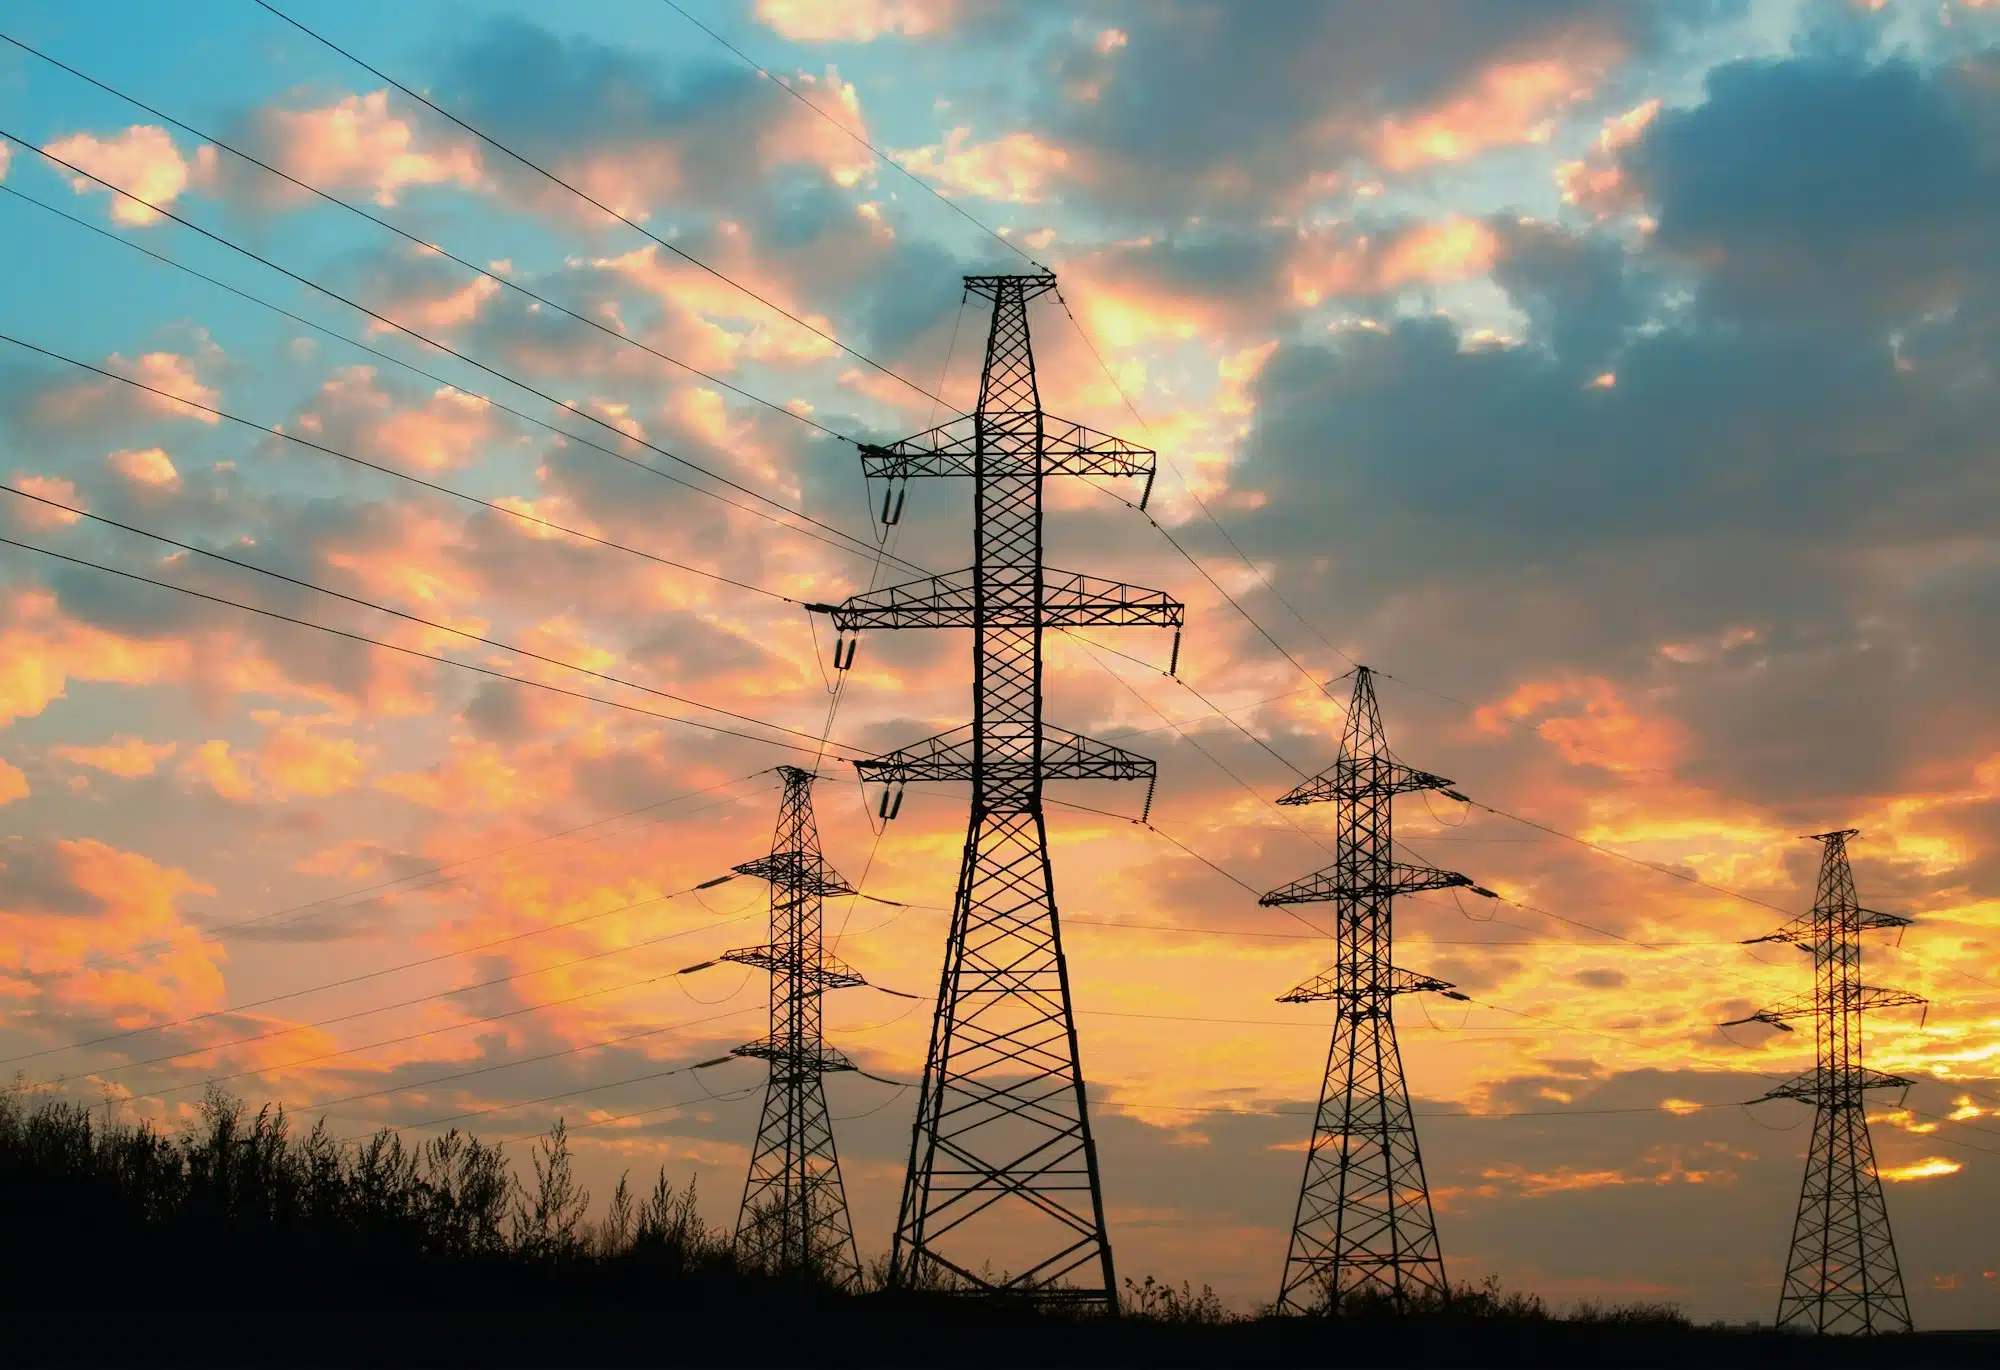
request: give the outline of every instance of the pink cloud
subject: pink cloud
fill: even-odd
[[[347,96],[332,105],[306,110],[263,110],[258,117],[263,137],[275,152],[278,164],[301,180],[325,190],[366,190],[381,205],[393,205],[401,192],[412,186],[453,185],[473,189],[487,183],[478,143],[442,137],[420,139],[414,125],[390,112],[387,89]]]
[[[1039,204],[1048,194],[1051,186],[1071,171],[1073,157],[1065,148],[1047,142],[1031,132],[1017,131],[984,143],[970,143],[970,129],[961,126],[950,129],[942,143],[890,152],[904,167],[936,183],[942,191],[1013,203]]]
[[[47,153],[128,194],[114,194],[110,208],[113,221],[131,226],[147,226],[163,217],[153,206],[167,208],[192,185],[212,183],[216,166],[216,149],[205,145],[198,148],[191,160],[184,158],[166,128],[136,124],[107,139],[81,132],[57,139],[43,146]],[[87,194],[102,188],[85,176],[69,177],[77,194]]]
[[[960,10],[960,0],[757,0],[755,11],[757,19],[787,39],[803,42],[868,42],[883,36],[920,37],[948,29]]]
[[[130,449],[111,452],[107,459],[113,470],[129,482],[163,491],[178,491],[181,486],[180,476],[172,461],[165,451],[157,447],[143,449]]]

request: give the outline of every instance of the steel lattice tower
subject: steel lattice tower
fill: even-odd
[[[1473,885],[1466,876],[1393,860],[1392,801],[1395,794],[1445,789],[1452,781],[1402,765],[1388,749],[1369,668],[1358,667],[1338,756],[1330,768],[1280,798],[1281,805],[1336,804],[1336,864],[1262,896],[1265,906],[1328,902],[1334,905],[1337,958],[1334,967],[1282,996],[1281,1003],[1332,1002],[1336,1021],[1278,1300],[1280,1312],[1336,1310],[1352,1295],[1375,1293],[1403,1304],[1412,1298],[1449,1293],[1391,1013],[1394,995],[1428,990],[1464,999],[1443,981],[1393,966],[1391,905],[1396,894]]]
[[[812,772],[781,765],[784,791],[770,855],[733,867],[737,873],[766,879],[771,887],[770,944],[728,951],[721,959],[767,970],[771,975],[769,1035],[732,1053],[769,1062],[769,1081],[740,1210],[735,1242],[740,1261],[754,1270],[822,1277],[843,1288],[857,1284],[861,1275],[823,1085],[826,1073],[856,1069],[842,1053],[823,1045],[821,999],[825,990],[861,986],[863,978],[824,953],[822,941],[823,898],[855,893],[823,858],[811,801]]]
[[[1061,779],[1155,779],[1153,761],[1043,722],[1043,635],[1049,629],[1077,626],[1182,626],[1184,607],[1166,595],[1043,566],[1043,485],[1050,476],[1134,476],[1152,483],[1154,452],[1043,413],[1030,338],[1028,302],[1057,288],[1053,274],[967,276],[966,290],[994,303],[976,412],[889,446],[863,445],[864,472],[890,482],[884,516],[899,516],[905,481],[918,477],[969,478],[975,493],[975,562],[971,568],[850,598],[832,611],[838,630],[968,627],[975,634],[972,723],[858,766],[865,781],[970,781],[971,811],[891,1261],[891,1280],[902,1285],[944,1283],[968,1292],[1022,1294],[1116,1311],[1114,1275],[1049,861],[1043,802],[1044,782]],[[992,1273],[995,1252],[1019,1264],[1011,1274]]]
[[[1865,1068],[1862,1062],[1862,1017],[1864,1010],[1925,1004],[1924,998],[1908,992],[1864,985],[1861,981],[1861,932],[1909,926],[1909,919],[1860,907],[1845,844],[1859,831],[1851,829],[1813,835],[1824,847],[1813,911],[1771,934],[1750,941],[1791,943],[1812,954],[1817,978],[1814,995],[1792,999],[1735,1022],[1760,1022],[1791,1032],[1788,1020],[1811,1016],[1816,1024],[1816,1067],[1756,1100],[1793,1099],[1815,1105],[1814,1128],[1777,1316],[1778,1324],[1827,1333],[1908,1332],[1912,1325],[1866,1119],[1865,1096],[1870,1089],[1908,1088],[1911,1079]]]

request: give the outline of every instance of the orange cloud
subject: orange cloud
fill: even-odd
[[[1654,97],[1606,121],[1593,147],[1581,158],[1560,163],[1553,172],[1565,202],[1590,211],[1601,219],[1638,203],[1625,182],[1616,153],[1636,141],[1659,114],[1662,102]]]
[[[221,948],[195,937],[176,905],[185,894],[214,894],[212,887],[179,870],[87,838],[44,844],[12,843],[0,851],[0,967],[42,976],[60,973],[60,978],[42,982],[31,992],[67,1007],[87,1007],[130,1025],[162,1010],[215,1003],[223,987],[216,964]],[[89,963],[108,956],[113,964],[99,969]]]
[[[1941,1177],[1958,1173],[1963,1167],[1961,1163],[1943,1157],[1928,1157],[1902,1165],[1882,1168],[1879,1173],[1882,1179],[1892,1182],[1907,1182]]]
[[[194,775],[206,781],[216,793],[224,798],[240,802],[249,799],[254,789],[233,756],[226,741],[217,739],[204,742],[190,757],[186,769]]]
[[[420,149],[415,126],[389,112],[387,89],[347,97],[328,107],[298,111],[266,110],[260,119],[280,165],[292,174],[323,189],[362,189],[371,193],[379,205],[390,205],[410,186],[451,185],[474,188],[485,184],[485,173],[477,143],[440,140]]]
[[[1382,293],[1415,284],[1442,284],[1474,277],[1491,270],[1500,252],[1497,234],[1481,220],[1455,215],[1443,220],[1419,224],[1383,237],[1322,234],[1305,237],[1287,268],[1292,297],[1298,303],[1309,307],[1330,296]]]
[[[125,778],[134,778],[152,774],[160,761],[172,756],[178,750],[175,742],[153,744],[132,736],[119,736],[109,744],[97,746],[58,746],[51,749],[51,756],[68,763],[87,767]]]
[[[113,470],[128,481],[166,491],[177,491],[181,485],[179,473],[164,450],[155,447],[146,449],[132,449],[111,452],[107,459]]]
[[[1045,142],[1030,132],[1012,132],[992,141],[968,145],[969,129],[962,126],[951,129],[942,143],[908,150],[892,150],[891,155],[907,169],[938,184],[943,191],[1015,203],[1039,203],[1045,196],[1051,183],[1069,171],[1073,159],[1067,149]]]
[[[30,795],[30,786],[24,774],[10,763],[0,759],[0,807]]]
[[[358,426],[365,446],[428,472],[467,465],[495,432],[489,401],[443,386],[413,407],[401,407],[393,396],[378,386],[373,366],[353,366],[340,369],[322,385],[315,408],[299,414],[298,429],[315,436]]]
[[[1536,733],[1556,746],[1569,764],[1596,766],[1622,772],[1668,769],[1682,741],[1679,726],[1667,720],[1642,718],[1625,704],[1612,684],[1602,677],[1568,677],[1557,680],[1524,684],[1498,704],[1482,706],[1475,714],[1475,726],[1491,736],[1507,734],[1513,723],[1562,704],[1581,703],[1584,712],[1547,718],[1538,725]]]
[[[919,37],[949,28],[959,9],[959,0],[757,0],[755,13],[758,20],[789,40],[805,42],[869,42],[881,36]]]
[[[200,146],[192,161],[183,158],[170,134],[162,126],[136,125],[104,140],[88,133],[76,133],[44,145],[44,151],[129,194],[114,194],[111,207],[113,221],[132,226],[146,226],[162,217],[152,206],[167,207],[192,184],[212,181],[216,160],[214,147]],[[68,178],[77,194],[85,194],[101,188],[83,175]]]
[[[260,776],[276,790],[306,797],[325,797],[350,789],[359,781],[364,767],[356,742],[345,738],[330,738],[314,732],[297,720],[285,720],[272,729],[255,759]]]
[[[1442,105],[1408,119],[1390,118],[1373,138],[1372,154],[1376,162],[1390,171],[1406,171],[1425,165],[1460,162],[1496,147],[1546,142],[1555,130],[1555,116],[1566,107],[1590,96],[1592,79],[1608,65],[1613,54],[1603,49],[1581,51],[1574,57],[1547,57],[1503,63],[1487,70]]]
[[[11,623],[0,635],[0,724],[41,713],[51,701],[62,696],[69,678],[130,684],[147,684],[176,675],[184,668],[189,655],[187,643],[153,643],[125,638],[61,617],[53,594],[34,589],[16,591],[9,606]]]

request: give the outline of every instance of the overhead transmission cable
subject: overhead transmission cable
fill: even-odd
[[[434,654],[150,577],[2,536],[0,543],[81,567],[174,592],[178,594],[308,628],[358,643],[529,687],[686,726],[798,752],[816,751],[820,739],[787,726],[752,719],[760,726],[805,737],[816,745],[812,746],[759,735],[662,712],[479,665]]]
[[[0,136],[35,151],[45,160],[81,180],[87,180],[193,232],[381,323],[385,328],[404,335],[550,403],[569,414],[601,427],[625,441],[656,453],[788,515],[855,544],[853,551],[872,556],[874,549],[854,535],[785,504],[743,484],[646,440],[634,437],[618,425],[475,358],[443,342],[244,247],[170,209],[135,194],[53,154],[1,127]],[[653,473],[683,486],[688,484],[656,467],[596,444],[585,444],[639,470]],[[645,344],[587,318],[592,326],[645,351],[664,356]],[[762,403],[829,433],[824,426],[773,401],[759,399]],[[452,388],[482,400],[490,398],[454,385]],[[473,268],[497,280],[506,280],[480,268]],[[852,441],[837,433],[831,434],[843,441]],[[563,308],[550,302],[550,308]],[[526,289],[515,284],[514,289]],[[713,491],[701,491],[712,496]]]
[[[299,325],[457,393],[464,394],[566,441],[598,452],[716,502],[849,555],[872,558],[878,554],[853,535],[838,530],[841,541],[781,519],[768,509],[736,501],[722,494],[575,433],[482,392],[471,390],[393,353],[350,336],[190,266],[1,182],[0,191],[101,237]],[[588,419],[592,416],[496,369],[481,367],[516,387],[545,399],[565,412]],[[625,439],[715,479],[723,479],[705,467],[626,434]],[[226,245],[274,271],[285,271],[262,257],[232,243]],[[338,294],[313,285],[316,290],[364,314],[368,310]],[[766,499],[774,508],[797,517],[806,516],[786,506]],[[714,579],[727,580],[699,567],[682,568]],[[448,348],[442,349],[472,365],[480,365]]]
[[[606,917],[665,902],[728,882],[730,875],[679,890],[459,948],[301,988],[190,1015],[1,1059],[0,1067],[67,1051],[89,1048],[226,1017],[440,963],[586,924]],[[506,982],[542,971],[527,971],[423,997],[318,1022],[297,1025],[228,1042],[204,1045],[178,1054],[106,1068],[116,1070],[159,1064],[310,1028],[319,1027]],[[745,914],[689,931],[700,931],[740,920]]]
[[[407,612],[133,525],[0,482],[0,491],[54,508],[77,518],[87,519],[302,589],[385,614],[437,631],[450,634],[499,650],[670,701],[702,708],[744,721],[779,728],[760,719],[702,703],[680,695]],[[781,728],[818,741],[825,740],[797,729]]]
[[[296,916],[336,904],[340,912],[358,905],[340,902],[389,890],[397,894],[433,888],[463,878],[443,873],[498,858],[723,789],[769,774],[772,767],[756,772],[563,829],[406,873],[400,876],[234,921],[183,926],[170,936],[78,962],[78,969],[95,969],[136,959],[191,937],[214,936],[276,920],[295,921]],[[729,803],[741,802],[745,795],[687,811],[683,818]],[[622,836],[665,819],[653,818],[609,836]]]
[[[321,443],[172,392],[2,332],[0,341],[153,395],[173,405],[182,406],[255,431],[485,509],[518,522],[673,569],[694,573],[771,599],[802,606],[805,601],[677,561],[480,497]]]
[[[188,124],[9,35],[0,32],[1,40],[111,95],[322,200],[399,236],[428,255],[440,257],[567,317],[638,348],[679,369],[777,413],[785,414],[844,442],[845,436],[782,404],[751,392],[547,297],[498,272],[458,256],[412,232],[274,166],[207,131]],[[33,142],[0,129],[0,135],[32,148]],[[136,202],[139,198],[119,191]]]
[[[63,1076],[48,1083],[59,1084],[81,1078],[99,1079],[125,1070],[167,1064],[240,1045],[253,1043],[458,995],[644,949],[673,940],[747,920],[755,915],[748,912],[689,930],[628,943],[564,961],[387,1005],[189,1050],[171,1055]],[[287,1061],[146,1091],[149,1095],[162,1096],[194,1088],[283,1072],[351,1055],[505,1021],[580,1002],[667,982],[701,967],[684,967],[483,1016]]]
[[[742,282],[721,271],[511,147],[343,47],[264,0],[254,0],[261,8],[476,138],[695,267],[892,380],[935,402],[937,396]]]

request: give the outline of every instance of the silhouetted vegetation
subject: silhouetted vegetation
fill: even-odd
[[[701,1219],[692,1182],[677,1188],[663,1168],[641,1193],[623,1176],[595,1220],[560,1122],[516,1172],[498,1147],[456,1131],[413,1146],[386,1131],[358,1144],[338,1141],[323,1122],[301,1133],[282,1112],[211,1092],[192,1126],[174,1135],[76,1104],[17,1092],[0,1097],[0,1228],[9,1243],[9,1346],[15,1363],[526,1363],[1219,1365],[1600,1363],[1663,1365],[1989,1364],[2000,1344],[1988,1337],[1906,1338],[1889,1345],[1697,1327],[1670,1305],[1583,1306],[1562,1313],[1490,1280],[1419,1307],[1348,1298],[1334,1317],[1232,1316],[1208,1287],[1125,1280],[1119,1320],[1038,1312],[1025,1301],[999,1306],[955,1296],[948,1286],[885,1293],[883,1263],[872,1263],[857,1294],[808,1277],[777,1278],[737,1268],[728,1235]]]

